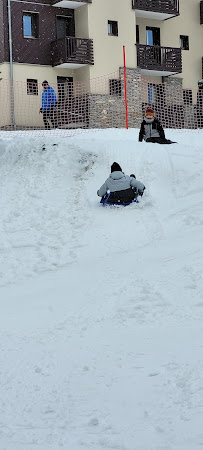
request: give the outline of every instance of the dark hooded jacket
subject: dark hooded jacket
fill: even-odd
[[[139,137],[139,142],[142,142],[144,138],[145,141],[150,138],[159,138],[159,137],[164,140],[165,140],[165,135],[164,130],[161,124],[157,118],[149,119],[147,119],[145,118],[142,123],[140,128]]]

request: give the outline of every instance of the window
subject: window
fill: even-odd
[[[57,80],[58,96],[58,101],[61,102],[67,99],[70,100],[73,96],[73,77],[71,77],[57,76]]]
[[[56,25],[57,39],[63,38],[67,36],[75,36],[75,31],[74,22],[72,18],[64,16],[57,16],[56,19]]]
[[[118,36],[118,22],[116,21],[108,21],[108,35],[111,36]]]
[[[155,99],[155,94],[154,90],[155,92],[154,85],[152,84],[148,84],[148,103],[149,105],[154,103]]]
[[[185,36],[181,35],[180,38],[180,46],[182,50],[189,50],[189,36]]]
[[[184,105],[191,105],[193,104],[192,95],[192,90],[188,89],[184,89],[183,92],[183,99]]]
[[[146,30],[146,41],[147,45],[153,45],[153,34],[152,30]]]
[[[38,38],[39,36],[39,25],[38,27],[39,21],[39,14],[37,13],[29,13],[25,12],[27,13],[23,13],[23,36],[27,38],[28,37],[34,38]]]
[[[117,79],[110,79],[109,82],[109,87],[110,95],[121,96],[121,80]]]
[[[159,46],[161,45],[160,32],[160,28],[156,27],[148,27],[147,25],[146,30],[146,44],[149,45],[155,45]]]
[[[38,95],[38,81],[35,79],[27,79],[27,95]]]
[[[136,25],[136,44],[139,44],[140,40],[139,35],[139,25]]]

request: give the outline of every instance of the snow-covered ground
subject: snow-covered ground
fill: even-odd
[[[28,133],[23,136],[5,134],[0,141],[0,338],[1,345],[0,364],[0,450],[116,450],[199,450],[203,445],[203,249],[202,239],[203,221],[203,132],[166,130],[166,136],[179,142],[173,146],[137,143],[138,130],[106,130],[74,133],[72,137],[48,132],[34,140]],[[113,161],[117,161],[128,175],[133,172],[148,187],[140,203],[125,207],[102,207],[96,194],[97,190],[108,176]]]

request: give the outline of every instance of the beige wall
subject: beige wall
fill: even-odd
[[[146,28],[147,26],[154,27],[158,27],[160,28],[161,40],[161,45],[162,43],[162,37],[163,21],[154,20],[150,19],[143,19],[138,17],[136,20],[136,24],[139,25],[139,30],[140,44],[146,45]]]
[[[126,0],[125,5],[123,0],[93,0],[92,3],[82,7],[75,11],[77,36],[92,38],[94,45],[94,55],[95,65],[89,67],[89,72],[86,68],[76,71],[78,79],[82,79],[83,76],[93,78],[101,77],[110,74],[109,78],[117,76],[119,67],[123,65],[123,44],[126,48],[126,66],[132,68],[137,67],[136,54],[136,23],[140,25],[140,43],[146,44],[146,26],[151,26],[160,27],[161,35],[161,45],[180,48],[180,35],[189,35],[190,51],[182,50],[183,72],[174,76],[179,78],[183,78],[183,87],[193,89],[196,97],[197,82],[202,76],[203,38],[203,26],[200,25],[200,0],[180,0],[180,16],[164,21],[137,18],[132,8],[131,0]],[[108,20],[113,20],[118,21],[118,37],[108,36]],[[155,77],[153,75],[148,78],[157,82],[161,82],[161,77]],[[94,91],[99,88],[95,87]],[[99,92],[103,92],[102,88]]]
[[[126,49],[126,67],[137,68],[136,53],[136,22],[140,27],[140,43],[146,44],[146,26],[160,27],[161,35],[161,46],[180,47],[180,35],[188,35],[190,49],[182,51],[183,63],[183,73],[174,76],[183,79],[183,87],[193,89],[193,99],[195,103],[198,78],[202,78],[203,36],[203,25],[200,25],[200,0],[180,0],[180,16],[164,21],[137,18],[132,6],[131,0],[92,0],[91,4],[85,5],[75,10],[75,21],[76,37],[81,37],[93,39],[94,55],[94,65],[74,70],[54,68],[50,66],[44,66],[13,64],[14,74],[14,81],[19,83],[15,91],[15,110],[16,116],[23,125],[32,125],[33,121],[39,126],[43,126],[42,117],[38,112],[41,105],[41,82],[46,78],[54,88],[57,84],[57,76],[72,76],[76,83],[84,82],[84,91],[89,90],[93,93],[107,94],[109,90],[109,78],[119,78],[119,67],[123,67],[123,44]],[[4,80],[8,80],[4,93],[3,84],[0,85],[1,99],[5,97],[4,103],[10,104],[10,94],[9,87],[10,73],[9,64],[0,64],[1,76]],[[40,87],[38,96],[27,95],[26,84],[27,78],[37,79]],[[108,20],[118,21],[118,36],[108,36]],[[162,78],[151,75],[143,77],[147,82],[161,82]],[[1,123],[7,123],[10,112],[9,107],[1,117]],[[91,78],[91,86],[88,85]]]
[[[183,74],[174,75],[183,79],[183,88],[197,89],[197,80],[202,78],[203,34],[203,26],[200,25],[200,0],[180,0],[180,16],[164,21],[136,18],[136,15],[132,8],[131,0],[92,0],[92,3],[82,6],[74,11],[75,15],[75,23],[76,37],[93,38],[94,54],[94,65],[75,70],[63,69],[57,69],[50,67],[27,66],[14,65],[14,79],[24,82],[26,78],[37,78],[41,82],[45,77],[51,83],[56,83],[57,75],[68,76],[73,76],[76,81],[87,80],[109,75],[113,78],[118,76],[119,67],[123,66],[123,44],[126,48],[126,66],[130,68],[137,68],[136,53],[136,22],[140,27],[140,43],[146,44],[146,26],[153,26],[160,27],[161,33],[161,45],[164,46],[180,47],[180,34],[189,35],[190,50],[182,50],[183,66]],[[112,36],[108,36],[108,20],[114,20],[118,22],[118,37]],[[21,67],[26,67],[26,77],[24,71]]]
[[[19,64],[13,64],[14,88],[14,94],[15,116],[17,125],[30,126],[34,125],[37,126],[43,126],[42,114],[39,114],[39,110],[41,106],[41,97],[42,89],[41,84],[44,79],[48,80],[49,84],[57,91],[57,76],[71,76],[75,79],[74,72],[76,71],[65,69],[56,69],[49,66],[42,66]],[[0,126],[9,125],[11,121],[10,112],[10,65],[6,63],[0,66],[2,81],[0,88],[2,105],[5,105],[5,110],[1,111]],[[27,79],[33,79],[37,79],[39,88],[38,95],[27,95]]]
[[[11,98],[10,81],[9,76],[10,78],[10,68],[9,64],[0,64],[0,72],[1,72],[0,76],[2,79],[0,82],[0,106],[1,110],[0,117],[0,127],[11,124]]]
[[[135,13],[132,9],[131,0],[124,1],[122,0],[94,0],[88,6],[89,30],[89,38],[92,38],[94,43],[94,55],[95,65],[90,68],[90,74],[91,78],[99,77],[111,73],[117,73],[120,66],[123,66],[123,44],[126,48],[126,66],[132,68],[136,68],[136,53],[135,44],[136,40]],[[118,36],[108,36],[108,20],[117,21],[118,23]]]
[[[74,13],[75,17],[75,33],[76,37],[83,38],[91,38],[91,36],[89,36],[89,5],[85,5],[81,7],[74,10],[76,11]]]
[[[180,47],[180,35],[189,35],[189,51],[185,50],[182,51],[183,65],[183,73],[177,76],[179,77],[183,77],[183,87],[185,88],[196,89],[198,79],[202,78],[202,68],[203,46],[203,25],[200,25],[200,0],[180,0],[180,15],[176,18],[164,22],[162,33],[163,45],[167,45],[170,39],[170,45],[176,47]]]
[[[185,50],[182,51],[183,73],[174,76],[179,78],[183,78],[183,88],[197,89],[197,83],[200,78],[202,78],[202,68],[203,46],[203,25],[200,25],[200,0],[180,0],[180,16],[165,21],[161,21],[137,18],[137,24],[139,24],[140,30],[140,44],[146,44],[146,26],[160,27],[161,41],[162,46],[180,47],[180,35],[184,35],[189,36],[189,51]]]

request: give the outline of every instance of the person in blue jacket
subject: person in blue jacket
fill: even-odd
[[[56,94],[54,90],[49,84],[47,80],[44,80],[42,84],[43,89],[42,96],[42,106],[39,111],[43,114],[43,122],[44,120],[45,129],[51,129],[50,125],[49,120],[54,128],[58,127],[57,126],[57,122],[56,118],[55,109],[57,103],[57,99]]]

